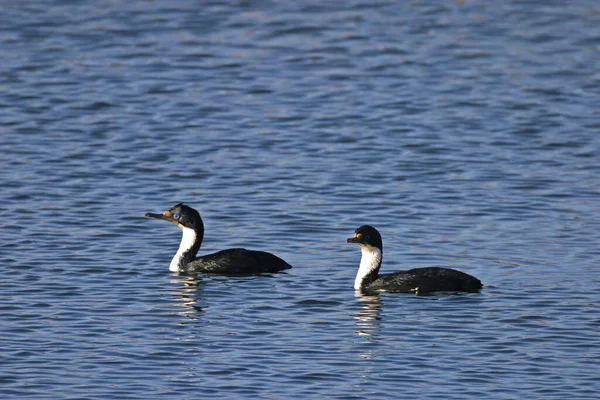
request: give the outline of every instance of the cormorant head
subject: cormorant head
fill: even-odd
[[[380,233],[373,227],[369,225],[364,225],[357,228],[355,232],[353,237],[347,239],[347,243],[357,243],[361,248],[364,246],[369,246],[377,248],[382,251],[382,239]]]
[[[145,217],[160,219],[173,223],[182,229],[188,228],[197,231],[204,231],[203,221],[202,220],[199,213],[194,209],[182,203],[179,203],[170,209],[163,212],[162,214],[146,213]]]

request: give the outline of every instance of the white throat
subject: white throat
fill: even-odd
[[[197,237],[196,232],[192,229],[185,227],[181,227],[183,233],[181,242],[179,248],[177,252],[173,258],[170,264],[169,270],[172,272],[180,272],[180,264],[182,261],[184,254],[191,249],[195,242]]]
[[[375,270],[379,268],[382,260],[382,252],[379,248],[375,247],[365,244],[359,244],[362,253],[360,265],[355,280],[354,285],[354,289],[361,289],[364,279],[371,273]]]

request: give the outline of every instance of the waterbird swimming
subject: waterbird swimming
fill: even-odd
[[[407,293],[413,292],[418,294],[447,291],[475,292],[482,288],[480,280],[468,274],[453,269],[436,267],[417,268],[393,273],[378,275],[382,262],[382,239],[380,233],[373,227],[369,225],[364,225],[356,229],[353,237],[347,239],[347,243],[357,243],[360,247],[362,254],[359,269],[354,282],[354,289],[365,292],[380,291],[400,292]]]
[[[195,257],[202,243],[204,232],[204,225],[199,213],[195,209],[180,203],[160,214],[146,213],[145,217],[164,220],[174,224],[182,230],[183,234],[179,249],[171,261],[169,270],[173,272],[188,273],[242,274],[273,273],[293,267],[280,258],[268,252],[234,248],[224,250],[211,254]]]

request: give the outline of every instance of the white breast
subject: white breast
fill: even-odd
[[[360,289],[363,281],[367,275],[376,269],[380,267],[381,262],[382,258],[382,253],[380,249],[366,244],[361,244],[360,246],[362,254],[359,269],[355,279],[354,289]]]
[[[179,248],[176,254],[173,258],[170,264],[169,270],[172,272],[179,272],[179,267],[183,257],[184,253],[190,250],[194,244],[196,240],[196,233],[193,229],[182,227],[183,233]]]

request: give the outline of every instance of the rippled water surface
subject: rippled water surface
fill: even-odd
[[[599,393],[600,181],[600,7],[596,1],[504,2],[471,1],[423,2],[271,2],[119,1],[0,1],[0,176],[1,180],[0,307],[0,398],[113,398],[245,398],[592,399]],[[142,218],[145,212],[160,212],[182,201],[201,211],[206,227],[204,253],[237,246],[272,251],[295,266],[288,272],[266,276],[178,276],[167,271],[181,234],[173,225]],[[429,266],[450,266],[477,276],[486,284],[481,293],[426,296],[387,294],[360,297],[352,288],[361,252],[344,240],[365,222],[381,230],[385,248],[383,271]]]

